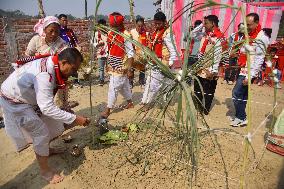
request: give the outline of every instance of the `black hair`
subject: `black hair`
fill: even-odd
[[[217,26],[218,26],[219,20],[217,16],[215,15],[210,15],[206,16],[203,18],[208,20]]]
[[[98,24],[105,25],[106,25],[106,20],[104,19],[100,19],[99,21],[98,19]]]
[[[277,53],[278,49],[275,47],[271,47],[270,49],[270,53],[273,52]]]
[[[67,15],[63,14],[60,14],[58,17],[59,21],[61,18],[66,18],[67,20]]]
[[[136,19],[136,23],[140,22],[144,23],[144,18],[142,17],[137,17]]]
[[[110,14],[113,16],[118,16],[118,15],[122,16],[122,14],[118,12],[114,12]]]
[[[58,54],[58,60],[67,60],[68,62],[68,64],[75,64],[79,57],[81,63],[83,61],[83,57],[81,53],[80,53],[78,49],[74,48],[67,48],[63,50]]]
[[[255,23],[258,23],[259,21],[259,15],[256,13],[250,13],[245,17],[253,17]]]
[[[272,30],[272,28],[264,28],[262,29],[266,35],[270,38],[271,38]]]
[[[194,23],[194,27],[196,27],[200,25],[201,23],[202,25],[202,21],[200,20],[196,20]]]
[[[161,11],[157,12],[154,16],[154,20],[166,22],[167,18],[166,20],[166,15],[162,12]]]

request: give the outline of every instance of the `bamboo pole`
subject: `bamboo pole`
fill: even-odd
[[[134,1],[133,0],[129,0],[130,11],[130,15],[131,19],[130,22],[133,22],[135,25],[136,27],[136,24],[135,19],[136,21],[134,14],[134,7],[133,9],[134,5]]]
[[[89,77],[89,99],[91,115],[93,115],[93,111],[92,96],[92,76],[93,70],[94,54],[95,50],[93,44],[91,44],[90,53],[90,65],[91,69]],[[96,9],[93,22],[94,26],[96,24],[97,10]],[[86,9],[87,3],[86,5],[87,1],[88,0],[85,0],[85,14],[87,14],[86,10],[87,8]],[[92,42],[93,42],[95,35],[95,30],[93,33],[93,38]],[[96,0],[96,6],[97,8],[98,1]]]
[[[248,122],[247,126],[245,130],[245,133],[249,133],[251,129],[251,122],[252,124],[251,115],[251,74],[250,70],[251,66],[250,57],[250,52],[246,51],[247,61],[248,79],[248,91],[247,110],[248,108],[247,114],[247,118]],[[248,159],[249,148],[250,142],[248,138],[249,137],[246,137],[244,143],[243,163],[242,168],[242,173],[240,179],[240,188],[243,189],[245,188],[245,175],[247,167]],[[245,39],[245,45],[249,45],[249,37],[247,27],[247,23],[246,19],[245,8],[243,4],[241,7],[241,11],[245,28],[244,27]]]
[[[85,4],[84,2],[85,6],[85,19],[89,18],[88,17],[87,10],[87,0],[85,0]]]
[[[38,0],[39,14],[41,18],[44,18],[45,16],[45,12],[44,12],[42,0]]]

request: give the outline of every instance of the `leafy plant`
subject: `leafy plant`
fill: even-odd
[[[151,123],[151,130],[145,129],[149,133],[144,134],[145,140],[140,148],[129,146],[129,149],[134,156],[135,161],[129,161],[138,163],[144,160],[144,162],[150,162],[144,159],[149,159],[151,154],[161,149],[166,148],[170,153],[171,165],[168,166],[172,169],[176,167],[179,161],[185,162],[189,180],[192,182],[194,177],[197,178],[199,162],[200,150],[202,146],[202,140],[205,138],[210,141],[221,157],[226,177],[227,188],[228,186],[228,173],[221,149],[215,133],[219,131],[226,132],[233,132],[238,135],[243,136],[230,129],[211,129],[202,114],[195,107],[196,96],[193,90],[187,83],[188,78],[196,80],[200,86],[204,97],[204,93],[202,87],[196,76],[199,71],[213,65],[214,51],[221,46],[215,45],[200,59],[189,70],[188,63],[189,51],[191,36],[187,35],[187,41],[183,63],[179,53],[178,54],[178,61],[182,62],[183,64],[182,71],[178,73],[174,72],[159,59],[154,52],[149,49],[125,34],[106,26],[95,25],[95,29],[101,30],[106,32],[111,31],[123,37],[134,45],[141,49],[143,53],[137,56],[142,59],[147,59],[146,63],[148,67],[157,69],[166,77],[160,90],[154,101],[146,110],[144,106],[138,111],[134,121],[139,120],[142,124],[149,115],[159,121]],[[189,15],[188,22],[191,23],[191,18],[193,14],[208,8],[227,8],[239,10],[241,8],[223,4],[217,3],[211,0],[198,4],[190,3],[170,19],[168,23],[173,44],[175,44],[172,29],[172,24],[181,16],[189,10]],[[246,39],[233,45],[237,47],[244,43],[249,44],[248,38],[247,29],[245,26],[246,34]],[[228,52],[224,51],[220,52],[221,57],[226,57]],[[99,0],[96,8],[96,15],[102,1],[102,0]],[[245,154],[248,152],[249,142],[245,147]],[[167,124],[167,120],[171,120],[171,124]],[[138,127],[143,130],[144,127]],[[247,159],[246,155],[243,159]],[[204,101],[202,103],[204,107]],[[177,52],[177,47],[175,46]]]

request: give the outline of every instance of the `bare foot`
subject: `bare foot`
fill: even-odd
[[[54,171],[48,170],[50,171],[42,172],[41,174],[42,178],[49,182],[51,184],[55,184],[60,182],[63,181],[64,177],[62,176],[61,176]]]
[[[62,147],[58,148],[49,148],[49,156],[59,154],[66,152],[66,148]]]

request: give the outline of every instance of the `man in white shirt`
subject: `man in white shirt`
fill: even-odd
[[[60,151],[49,147],[50,141],[63,133],[64,129],[64,124],[85,125],[89,125],[90,119],[70,113],[60,109],[54,103],[54,96],[58,89],[63,89],[65,86],[65,82],[73,73],[77,71],[83,59],[81,54],[76,48],[68,48],[61,51],[59,55],[40,58],[30,62],[26,61],[18,62],[18,66],[12,74],[2,83],[1,88],[0,104],[3,109],[3,114],[6,132],[11,138],[15,144],[18,152],[22,151],[32,143],[40,169],[41,176],[51,183],[57,183],[62,181],[63,177],[57,174],[48,164],[48,156],[55,153],[60,153]]]
[[[198,83],[196,79],[194,82],[194,91],[196,96],[195,100],[195,104],[198,110],[206,115],[208,115],[210,111],[211,106],[214,96],[217,84],[218,76],[218,71],[219,67],[222,57],[223,46],[226,42],[223,34],[220,30],[218,26],[219,20],[216,15],[210,15],[205,17],[204,18],[204,25],[206,34],[202,37],[199,50],[198,55],[199,60],[204,64],[203,69],[197,73]],[[206,60],[202,60],[204,56]],[[212,58],[208,58],[209,55]],[[204,100],[202,99],[204,94]],[[201,87],[199,84],[200,81]],[[202,91],[201,89],[202,86]]]
[[[101,113],[101,118],[107,118],[110,114],[111,109],[113,109],[117,100],[118,93],[121,93],[124,98],[127,102],[126,109],[134,107],[132,100],[132,94],[129,82],[129,77],[134,76],[131,70],[134,60],[134,52],[132,43],[124,37],[120,35],[113,31],[108,32],[108,40],[107,38],[108,46],[108,52],[109,50],[108,59],[108,67],[107,67],[110,78],[108,96],[108,102],[105,111]],[[109,15],[109,25],[115,30],[129,37],[131,37],[130,33],[125,29],[124,24],[124,18],[121,14],[117,12],[113,12],[113,13]]]
[[[142,88],[145,86],[145,74],[146,68],[145,70],[146,63],[146,59],[144,58],[143,51],[138,47],[134,45],[135,54],[134,58],[133,71],[133,77],[134,75],[134,69],[136,69],[140,71],[139,74],[139,83]],[[147,32],[146,27],[144,22],[144,18],[140,17],[139,16],[136,20],[136,28],[132,29],[130,32],[131,35],[134,40],[139,42],[142,45],[147,47],[148,43],[148,37],[149,33]],[[134,81],[134,77],[132,78],[130,78],[130,84],[133,89]]]
[[[157,12],[154,16],[155,31],[151,34],[150,38],[149,47],[163,63],[171,68],[175,65],[174,64],[175,60],[177,60],[177,56],[176,51],[172,42],[169,28],[167,28],[167,22],[165,14],[162,12]],[[151,104],[157,95],[163,84],[164,82],[165,84],[165,79],[164,75],[160,72],[156,65],[153,65],[149,71],[149,75],[147,77],[146,84],[141,103],[143,105]]]
[[[242,67],[234,88],[232,93],[236,114],[235,112],[235,117],[230,125],[234,127],[244,126],[247,125],[246,113],[245,111],[247,102],[248,94],[248,82],[252,82],[248,80],[248,71],[250,71],[251,79],[256,78],[259,72],[264,61],[265,56],[267,47],[269,43],[269,37],[264,34],[259,23],[259,15],[255,13],[251,13],[246,16],[248,32],[249,32],[249,38],[254,41],[246,46],[241,46],[238,62],[239,65],[246,65]],[[250,70],[247,69],[247,63],[246,50],[250,50]]]

